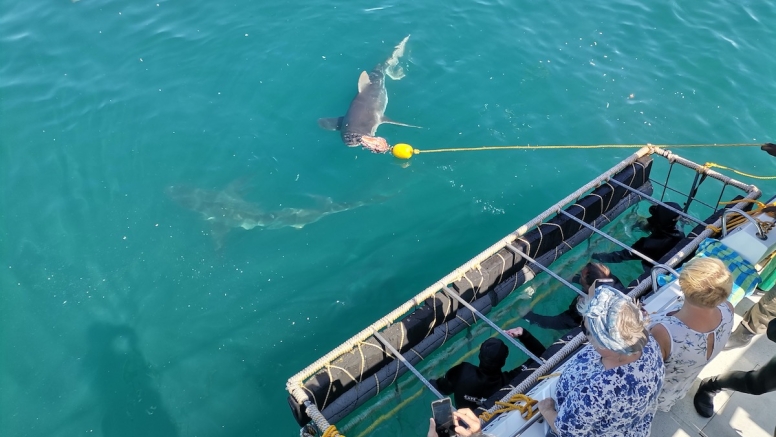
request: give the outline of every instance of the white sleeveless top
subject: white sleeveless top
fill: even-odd
[[[676,317],[666,315],[681,308],[682,302],[658,314],[653,315],[650,322],[650,328],[660,323],[666,329],[671,339],[671,348],[665,361],[665,372],[664,383],[658,399],[658,409],[665,412],[669,411],[676,401],[684,396],[690,388],[704,366],[721,352],[726,344],[732,332],[733,318],[733,312],[725,301],[717,307],[721,313],[721,322],[714,331],[701,333],[693,330]],[[710,333],[714,334],[713,352],[707,360],[707,339]]]

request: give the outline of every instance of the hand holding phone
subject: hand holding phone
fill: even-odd
[[[454,431],[458,436],[467,437],[480,435],[481,425],[479,417],[474,412],[467,408],[463,408],[453,413],[455,425]]]
[[[445,436],[455,436],[452,404],[449,397],[434,401],[431,403],[433,419],[436,425],[436,429],[437,433],[440,437]]]

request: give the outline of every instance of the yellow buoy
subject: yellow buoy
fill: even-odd
[[[416,152],[411,145],[404,143],[399,143],[394,145],[392,149],[392,153],[396,158],[403,159],[410,159],[415,152]]]

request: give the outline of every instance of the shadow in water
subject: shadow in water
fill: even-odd
[[[85,363],[85,369],[90,377],[100,405],[104,411],[101,425],[103,437],[134,437],[138,436],[157,437],[174,437],[179,434],[175,424],[163,405],[161,397],[155,386],[155,373],[138,348],[136,331],[125,325],[117,325],[106,323],[96,323],[89,327],[87,334],[89,350]]]

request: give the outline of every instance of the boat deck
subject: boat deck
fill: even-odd
[[[776,343],[770,342],[765,335],[759,335],[746,347],[723,352],[704,368],[686,397],[675,404],[669,413],[658,412],[653,423],[651,435],[657,437],[682,437],[686,436],[721,437],[772,437],[776,426],[776,391],[757,396],[724,390],[715,397],[715,415],[710,418],[704,418],[697,414],[693,405],[693,397],[700,382],[703,378],[731,370],[752,370],[766,364],[776,353]],[[741,321],[741,317],[760,297],[752,296],[741,301],[736,307],[735,326]]]

